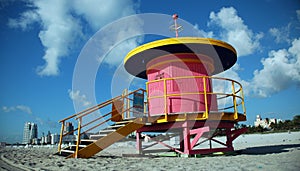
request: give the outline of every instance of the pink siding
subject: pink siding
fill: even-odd
[[[207,71],[205,67],[202,63],[198,62],[194,62],[191,60],[198,60],[197,56],[193,54],[181,54],[177,55],[172,55],[161,57],[154,59],[147,64],[147,71],[148,81],[159,80],[161,81],[148,84],[149,112],[150,115],[163,114],[165,106],[164,101],[164,81],[159,79],[166,78],[172,78],[186,76],[204,76],[209,75],[209,71]],[[167,102],[167,113],[188,112],[205,111],[205,102],[203,94],[196,94],[204,91],[203,80],[202,78],[191,78],[185,79],[170,79],[165,82],[166,86]],[[208,105],[209,109],[216,111],[217,107],[216,97],[211,95],[207,95]],[[206,87],[208,93],[212,91],[211,81],[208,79],[206,79]],[[193,94],[183,94],[185,93],[195,93]],[[181,61],[184,60],[185,62]]]

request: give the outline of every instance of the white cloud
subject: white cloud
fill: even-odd
[[[211,31],[207,32],[201,29],[200,30],[198,24],[195,24],[194,26],[194,30],[195,29],[199,31],[198,35],[201,36],[205,37],[206,38],[210,38],[214,37],[214,33]]]
[[[24,31],[30,28],[30,25],[34,23],[35,22],[39,21],[39,15],[35,12],[37,11],[27,11],[23,13],[22,13],[20,17],[21,18],[15,19],[9,19],[8,22],[8,26],[13,28],[17,28],[19,27]]]
[[[276,50],[278,51],[273,50],[269,52],[268,57],[261,60],[263,67],[261,70],[254,70],[254,76],[252,80],[247,83],[249,92],[260,97],[267,97],[282,90],[286,89],[296,84],[300,84],[300,38],[292,40],[292,46],[287,49],[282,49]]]
[[[39,33],[39,37],[42,43],[45,48],[45,54],[43,57],[46,63],[42,66],[39,66],[37,69],[38,74],[44,76],[55,75],[59,75],[59,65],[61,58],[68,55],[72,46],[77,37],[82,34],[81,29],[80,22],[76,18],[72,16],[69,9],[70,5],[69,1],[53,0],[55,1],[34,1],[34,5],[36,5],[38,13],[41,19],[41,24],[43,28]]]
[[[245,56],[253,53],[259,49],[260,45],[259,40],[263,37],[263,33],[258,33],[256,34],[245,25],[244,22],[241,17],[238,16],[237,13],[236,9],[232,7],[227,8],[223,7],[218,13],[212,12],[211,12],[209,17],[211,21],[207,24],[210,26],[216,25],[216,26],[220,27],[220,39],[230,43],[231,44],[236,48],[239,57],[240,56]]]
[[[77,104],[81,106],[86,107],[91,105],[91,102],[87,100],[87,99],[86,95],[82,94],[81,94],[79,90],[74,91],[70,90],[68,90],[69,95],[70,99],[71,99]]]
[[[127,54],[130,51],[141,43],[143,39],[142,37],[135,37],[131,38],[127,35],[142,34],[143,32],[142,26],[141,28],[142,22],[137,18],[136,18],[131,21],[126,23],[123,22],[119,23],[114,23],[113,27],[110,28],[108,32],[104,32],[102,33],[103,37],[101,39],[101,44],[99,48],[103,51],[104,51],[110,50],[109,53],[99,57],[99,61],[105,60],[103,61],[111,66],[117,66],[121,64],[124,58]],[[122,30],[119,29],[122,28]]]
[[[58,125],[58,123],[50,120],[51,119],[44,120],[39,117],[38,117],[34,114],[33,113],[30,107],[25,105],[17,105],[15,106],[9,106],[11,107],[6,106],[2,106],[1,110],[6,113],[15,112],[22,112],[27,114],[39,124],[42,125],[47,125],[52,128],[55,127],[55,129]]]
[[[73,8],[76,13],[84,17],[85,19],[94,30],[97,30],[104,25],[105,25],[113,21],[125,16],[131,15],[136,13],[136,9],[138,6],[138,4],[134,4],[131,0],[121,0],[123,1],[115,0],[109,0],[111,1],[103,0],[75,0],[73,4]]]
[[[268,97],[272,95],[290,87],[294,85],[300,85],[300,38],[293,40],[290,48],[284,49],[274,50],[270,51],[267,58],[263,58],[261,61],[263,68],[260,70],[255,70],[253,73],[254,77],[249,80],[244,80],[239,76],[238,72],[240,69],[239,65],[237,64],[230,69],[218,75],[218,76],[232,79],[237,81],[241,83],[243,87],[244,93],[247,96]],[[230,91],[231,87],[223,84],[214,84],[214,89],[222,92]]]
[[[235,64],[232,68],[218,75],[222,77],[230,78],[239,82],[243,85],[244,93],[247,96],[267,97],[286,89],[294,85],[300,85],[300,38],[292,40],[289,37],[289,35],[291,24],[289,24],[285,27],[279,28],[271,28],[269,32],[275,39],[275,43],[286,42],[291,45],[289,48],[270,51],[267,58],[262,59],[261,62],[263,68],[259,70],[258,69],[253,72],[254,77],[248,80],[243,80],[238,73],[241,68],[240,68],[239,64]],[[211,21],[207,22],[209,26],[214,25],[217,31],[221,28],[223,31],[217,34],[219,38],[232,44],[237,50],[239,56],[249,55],[259,48],[259,41],[262,37],[264,35],[260,33],[256,34],[245,25],[243,19],[238,16],[237,11],[231,7],[229,8],[223,8],[217,13],[211,12],[210,17]],[[215,90],[223,92],[231,91],[231,87],[225,84],[218,83],[213,86]],[[299,21],[300,19],[300,10],[296,11]],[[216,36],[216,32],[211,34]]]
[[[72,1],[55,0],[51,1],[35,0],[29,3],[32,7],[31,9],[22,13],[19,19],[9,19],[9,25],[13,27],[20,27],[24,30],[28,28],[31,24],[38,21],[42,29],[40,30],[39,35],[41,42],[45,48],[45,53],[43,57],[45,64],[37,67],[37,73],[42,76],[59,75],[59,64],[61,59],[69,54],[72,44],[81,34],[81,30],[80,22],[71,14],[70,3]]]
[[[23,112],[28,114],[32,114],[32,112],[31,108],[25,105],[16,105],[18,106],[13,106],[9,107],[5,106],[2,107],[2,111],[7,113],[11,112],[15,112],[18,111]]]
[[[33,0],[28,3],[32,8],[22,13],[18,19],[9,19],[8,26],[15,28],[20,28],[24,30],[28,29],[33,23],[38,22],[42,28],[39,33],[39,37],[43,46],[45,47],[45,53],[43,57],[45,64],[37,67],[37,73],[42,76],[49,76],[58,75],[60,71],[59,66],[61,59],[69,54],[74,45],[77,41],[82,39],[89,29],[96,30],[112,21],[124,16],[134,14],[138,6],[130,0],[119,1],[115,0],[108,1],[102,0],[76,0],[72,1],[60,0],[53,0],[49,1],[39,0]],[[81,28],[84,22],[88,23],[87,27]]]
[[[289,35],[291,24],[288,24],[288,26],[280,28],[273,28],[269,29],[270,34],[274,37],[275,37],[275,42],[278,43],[291,43],[291,41],[289,37]]]

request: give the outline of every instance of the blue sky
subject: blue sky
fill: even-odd
[[[59,120],[85,107],[98,103],[118,94],[122,89],[115,91],[115,87],[124,87],[128,84],[130,89],[144,86],[144,81],[127,76],[122,67],[122,60],[129,51],[139,45],[160,37],[153,35],[143,35],[136,37],[125,37],[134,33],[146,33],[139,19],[122,24],[122,29],[111,30],[107,35],[102,34],[99,50],[110,53],[103,56],[99,56],[97,70],[91,76],[88,71],[79,76],[76,67],[80,65],[80,60],[83,56],[82,50],[87,42],[97,33],[102,33],[106,26],[123,17],[136,14],[153,13],[169,15],[169,20],[154,19],[153,27],[172,24],[171,14],[178,13],[181,19],[198,29],[202,36],[223,40],[233,45],[238,50],[238,63],[231,69],[221,75],[242,82],[245,89],[248,120],[245,124],[252,124],[257,114],[261,114],[263,118],[267,117],[271,118],[292,119],[293,115],[300,114],[299,98],[300,92],[300,3],[296,0],[276,0],[236,1],[226,0],[206,1],[161,1],[157,0],[147,1],[115,1],[94,0],[88,1],[82,0],[72,1],[62,0],[44,1],[40,0],[20,1],[9,0],[0,2],[0,43],[0,80],[0,115],[1,119],[0,141],[13,142],[21,142],[24,123],[28,121],[37,122],[39,129],[39,134],[49,131],[58,133],[60,128]],[[91,95],[81,87],[90,88],[85,84],[91,84],[93,95]],[[79,78],[94,78],[81,82],[80,86],[76,85]],[[181,35],[187,34],[187,29],[182,31]],[[160,17],[152,14],[151,17]]]

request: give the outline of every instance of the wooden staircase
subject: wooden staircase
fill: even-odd
[[[139,89],[133,92],[120,96],[119,96],[100,104],[85,110],[79,113],[66,118],[60,121],[62,125],[60,140],[57,154],[63,156],[67,158],[88,158],[108,147],[114,143],[124,138],[133,132],[144,126],[145,122],[145,118],[143,117],[136,118],[132,117],[129,120],[128,113],[131,112],[132,114],[132,107],[129,105],[133,103],[128,102],[130,100],[129,96],[138,91],[142,91],[144,94],[145,90]],[[82,118],[88,115],[93,112],[109,105],[113,106],[112,107],[111,112],[100,116],[100,117],[86,123],[82,123]],[[70,145],[62,149],[61,147],[62,143],[63,137],[73,133],[77,131],[77,140],[74,145]],[[78,119],[78,128],[70,132],[65,133],[63,132],[66,121],[73,118]],[[91,134],[88,138],[82,139],[83,135],[87,132],[100,126],[113,120],[114,124],[107,127],[107,128],[100,130],[98,134]],[[96,121],[101,122],[93,126],[84,132],[81,132],[82,128],[86,126],[96,122]],[[126,120],[125,118],[125,114],[128,115]],[[127,103],[124,103],[125,100]]]
[[[102,130],[100,130],[98,134],[93,134],[89,136],[89,139],[93,140],[97,140],[106,136],[111,133],[116,131],[118,129],[122,127],[131,122],[133,121],[131,120],[122,120],[124,121],[116,122],[114,123],[116,124],[111,125],[106,128]]]
[[[114,143],[118,141],[119,141],[127,136],[131,133],[144,126],[144,124],[143,119],[138,118],[134,120],[118,122],[115,124],[105,129],[100,131],[99,134],[93,135],[90,136],[90,139],[84,139],[80,140],[79,149],[79,150],[76,157],[76,145],[72,145],[67,147],[63,149],[59,152],[57,154],[64,156],[68,158],[88,158],[92,156],[113,144]]]

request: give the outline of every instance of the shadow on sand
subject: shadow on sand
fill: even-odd
[[[223,155],[227,156],[246,155],[263,155],[270,154],[287,152],[295,150],[300,150],[300,144],[289,144],[287,145],[278,145],[268,146],[250,147],[245,149],[239,150],[237,150],[233,152],[226,152],[222,154],[211,154],[201,155],[201,157],[213,157]],[[94,158],[100,158],[115,159],[125,157],[137,157],[139,158],[144,157],[148,158],[167,157],[178,157],[178,156],[175,152],[171,152],[167,154],[169,155],[163,154],[165,155],[151,155],[127,154],[123,154],[122,156],[106,155],[102,155],[91,157]]]
[[[268,154],[277,153],[288,152],[292,150],[290,149],[300,150],[300,144],[290,144],[288,145],[282,145],[266,146],[252,147],[241,150],[235,151],[239,154],[256,155]]]

